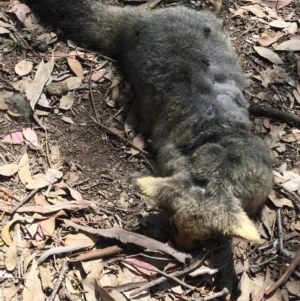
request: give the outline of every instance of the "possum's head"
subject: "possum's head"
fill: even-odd
[[[242,208],[239,200],[233,197],[230,199],[222,195],[214,196],[209,195],[203,186],[193,184],[186,172],[172,177],[160,178],[162,177],[145,177],[133,179],[134,184],[138,186],[144,194],[154,199],[159,207],[165,211],[169,216],[173,231],[174,240],[179,248],[187,250],[193,248],[195,241],[202,241],[221,236],[238,236],[248,240],[259,240],[259,233],[252,222]]]

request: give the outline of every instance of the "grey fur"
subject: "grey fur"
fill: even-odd
[[[206,11],[197,12],[183,7],[170,8],[147,11],[136,8],[107,6],[93,0],[28,0],[27,3],[39,13],[43,20],[51,23],[62,29],[67,36],[84,47],[103,51],[118,59],[134,91],[134,104],[137,114],[149,125],[153,149],[157,152],[158,167],[155,173],[162,178],[154,182],[155,188],[151,187],[153,178],[143,182],[134,179],[144,192],[156,199],[158,205],[169,213],[174,229],[175,239],[181,248],[190,248],[194,239],[202,240],[223,234],[250,237],[236,230],[245,221],[243,210],[252,215],[266,199],[273,183],[272,176],[270,151],[261,139],[251,133],[246,101],[242,93],[244,78],[236,56],[232,50],[228,36],[221,21],[213,13]]]

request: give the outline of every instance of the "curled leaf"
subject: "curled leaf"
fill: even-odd
[[[16,66],[15,67],[15,72],[20,76],[26,75],[30,73],[33,67],[33,66],[32,62],[25,60],[21,60],[23,61],[18,62]]]

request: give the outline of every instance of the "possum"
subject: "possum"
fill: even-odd
[[[132,180],[144,193],[154,199],[159,207],[168,214],[172,226],[174,239],[178,247],[187,250],[193,248],[195,241],[201,241],[222,236],[237,236],[250,240],[259,240],[259,234],[250,218],[266,200],[273,184],[271,152],[261,138],[252,133],[247,108],[248,104],[242,92],[244,85],[244,77],[222,21],[211,11],[195,11],[184,7],[162,8],[150,11],[129,7],[115,7],[93,0],[27,0],[28,5],[36,11],[44,21],[57,26],[66,36],[85,48],[99,50],[108,54],[118,61],[126,78],[130,82],[134,96],[133,106],[136,113],[147,125],[150,135],[151,145],[156,154],[157,166],[153,176],[138,177]]]

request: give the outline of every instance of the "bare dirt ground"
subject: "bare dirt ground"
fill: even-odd
[[[220,15],[228,29],[248,82],[245,94],[251,105],[250,114],[253,121],[253,131],[263,136],[273,150],[275,187],[262,211],[254,219],[262,239],[261,244],[254,244],[235,238],[232,242],[224,241],[205,243],[202,248],[190,254],[185,254],[173,248],[169,241],[170,227],[150,201],[134,188],[129,179],[130,175],[136,171],[151,172],[153,157],[143,137],[129,129],[125,121],[130,101],[130,87],[118,72],[117,63],[101,54],[75,48],[71,41],[59,40],[51,28],[42,26],[26,6],[6,1],[0,3],[0,139],[0,185],[1,239],[0,244],[1,300],[211,300],[215,299],[252,300],[300,300],[300,213],[300,164],[299,160],[300,122],[300,5],[297,1],[276,1],[278,9],[267,7],[275,2],[261,3],[225,0]],[[165,6],[184,5],[198,10],[201,3],[197,1],[177,2],[160,1],[126,2],[117,5],[144,5],[154,9]],[[42,88],[44,95],[32,111],[23,91],[28,92],[28,83],[35,87],[34,94]],[[262,113],[257,105],[278,109]],[[133,291],[142,287],[140,292]],[[42,59],[48,64],[42,65]]]

